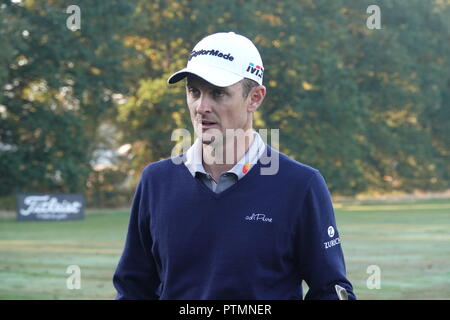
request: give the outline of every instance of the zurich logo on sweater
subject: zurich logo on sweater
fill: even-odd
[[[341,242],[339,237],[335,238],[337,239],[333,239],[329,241],[325,242],[324,241],[324,245],[325,249],[328,249],[337,245]],[[331,238],[333,238],[335,234],[335,230],[333,226],[329,226],[327,230],[328,236]]]

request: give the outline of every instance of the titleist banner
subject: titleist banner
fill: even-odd
[[[19,194],[17,197],[17,221],[50,221],[73,220],[83,219],[84,215],[84,196],[80,194]]]

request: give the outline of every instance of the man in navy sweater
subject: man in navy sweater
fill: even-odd
[[[305,299],[355,299],[352,286],[346,276],[344,259],[330,195],[324,179],[318,170],[293,160],[267,145],[253,128],[253,113],[264,100],[266,88],[262,85],[264,70],[259,52],[250,40],[232,32],[212,34],[199,42],[189,56],[187,66],[170,77],[168,83],[174,83],[186,78],[187,102],[197,139],[187,152],[175,157],[149,164],[143,172],[134,197],[125,247],[113,278],[118,299],[303,299],[302,280],[309,286]]]

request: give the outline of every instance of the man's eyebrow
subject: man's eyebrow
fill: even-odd
[[[229,92],[228,91],[226,87],[225,87],[212,86],[211,89],[217,91]]]
[[[228,92],[227,87],[223,87],[215,86],[210,84],[206,86],[212,90],[217,90],[221,91]],[[198,83],[194,83],[187,81],[186,82],[186,87],[197,87],[202,86]]]

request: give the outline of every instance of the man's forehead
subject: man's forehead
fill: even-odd
[[[186,85],[190,86],[194,85],[214,88],[225,89],[232,87],[233,85],[226,87],[220,87],[213,84],[198,76],[192,74],[188,74],[186,78],[187,79],[186,84]]]

